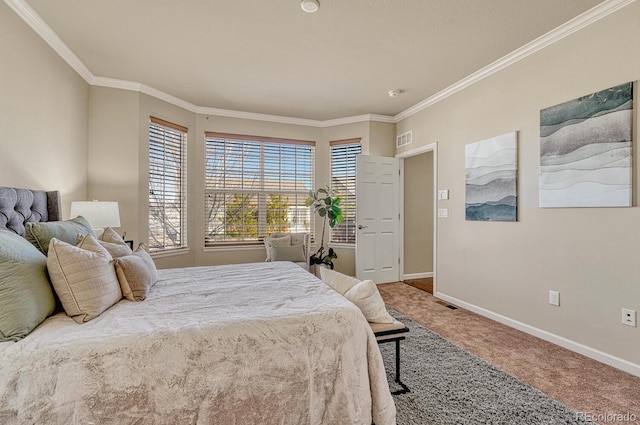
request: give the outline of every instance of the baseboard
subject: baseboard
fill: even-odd
[[[568,339],[512,319],[458,299],[447,295],[437,291],[433,296],[470,311],[539,338],[603,363],[631,374],[640,377],[640,365],[628,361]]]
[[[402,276],[402,280],[418,279],[429,278],[433,277],[433,272],[422,272],[424,273],[420,273],[404,274]]]

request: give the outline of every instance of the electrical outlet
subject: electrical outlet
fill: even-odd
[[[557,306],[560,306],[560,294],[559,292],[550,290],[549,292],[548,299],[549,304]]]
[[[448,208],[441,208],[439,209],[438,210],[438,218],[448,218]]]
[[[636,327],[636,312],[637,311],[628,309],[622,308],[622,324],[633,327]]]

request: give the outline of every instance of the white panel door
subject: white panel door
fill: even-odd
[[[364,155],[356,155],[356,193],[357,197],[356,208],[357,229],[356,238],[356,275],[359,280],[372,279],[376,284],[399,281],[399,160],[395,158],[379,157]]]

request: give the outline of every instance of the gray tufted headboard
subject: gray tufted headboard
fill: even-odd
[[[0,228],[10,230],[24,237],[26,222],[36,222],[57,221],[61,220],[61,210],[60,195],[59,191],[51,191],[33,190],[4,187],[0,187]]]

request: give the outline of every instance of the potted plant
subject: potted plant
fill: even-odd
[[[323,219],[322,232],[322,236],[320,242],[320,246],[316,253],[310,257],[310,265],[324,265],[332,269],[334,268],[333,260],[338,257],[332,247],[325,253],[324,241],[326,225],[328,219],[328,223],[331,228],[343,221],[342,211],[340,207],[340,198],[335,195],[331,188],[328,186],[325,188],[320,188],[315,191],[310,191],[306,201],[306,206],[312,207],[317,214]]]

